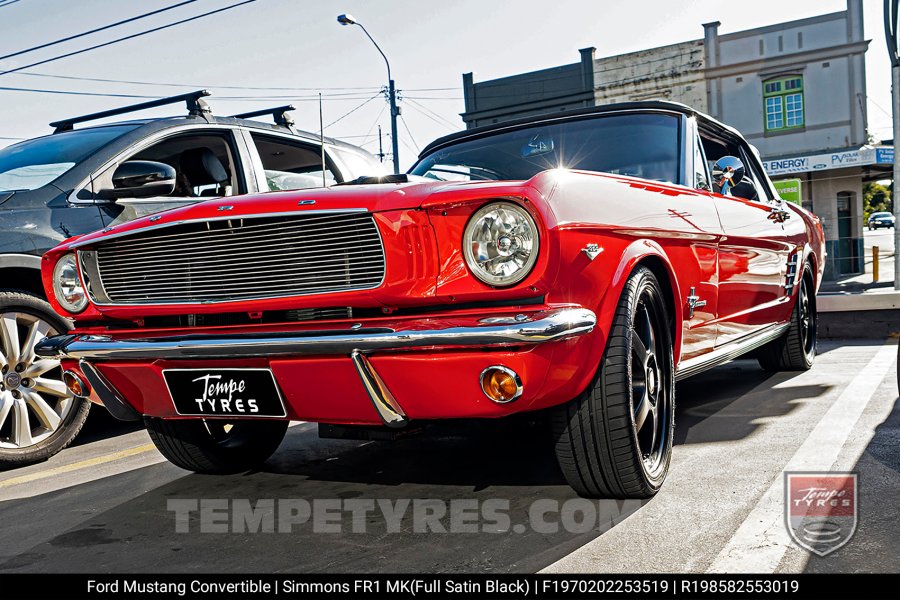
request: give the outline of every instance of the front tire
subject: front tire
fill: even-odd
[[[568,483],[582,496],[627,499],[651,498],[661,487],[669,469],[674,428],[674,369],[673,350],[665,299],[660,285],[653,273],[645,267],[639,267],[630,275],[617,306],[604,355],[593,383],[579,397],[555,410],[552,417],[558,462]]]
[[[43,359],[34,355],[34,345],[46,336],[67,333],[70,328],[69,323],[57,315],[46,301],[33,294],[17,291],[1,291],[0,296],[0,469],[22,466],[48,459],[69,445],[83,427],[91,405],[87,399],[75,397],[67,388],[62,379],[62,369],[58,360]]]
[[[801,281],[791,318],[788,331],[778,339],[769,343],[758,350],[757,357],[760,366],[765,370],[774,372],[781,371],[805,371],[811,368],[816,355],[817,333],[817,314],[814,291],[812,270],[806,265]]]
[[[289,421],[281,420],[239,420],[235,421],[190,419],[165,419],[145,417],[144,421],[153,442],[164,457],[177,466],[190,471],[211,474],[226,474],[242,472],[258,468],[275,452],[285,435]]]

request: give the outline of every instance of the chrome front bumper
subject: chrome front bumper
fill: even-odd
[[[185,360],[190,359],[217,359],[308,355],[347,355],[385,350],[401,350],[460,347],[483,347],[538,344],[560,340],[590,332],[596,325],[596,314],[584,308],[561,308],[551,310],[486,317],[423,317],[409,321],[422,328],[397,329],[382,327],[366,328],[355,326],[349,328],[285,333],[231,334],[195,334],[152,337],[133,337],[109,335],[64,335],[47,338],[37,344],[35,351],[37,355],[49,358],[95,361],[111,361],[145,359]]]

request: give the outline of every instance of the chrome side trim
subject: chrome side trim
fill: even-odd
[[[90,363],[85,360],[79,360],[79,366],[92,389],[113,417],[123,421],[137,421],[141,419],[141,414],[123,399],[122,397],[101,373]]]
[[[41,268],[41,260],[40,256],[26,254],[12,253],[8,253],[4,254],[0,254],[0,268],[5,268],[9,267],[18,268],[25,268],[34,269],[39,271]]]
[[[358,351],[354,350],[351,354],[351,359],[359,375],[367,394],[372,402],[375,409],[386,426],[392,428],[400,428],[407,425],[408,419],[394,397],[367,358]]]
[[[739,339],[705,354],[692,359],[681,361],[676,372],[675,379],[679,381],[735,359],[781,336],[790,327],[789,323],[771,325],[761,331]]]
[[[47,357],[111,361],[138,359],[209,359],[309,355],[349,355],[355,351],[362,352],[421,348],[497,346],[546,343],[588,333],[596,326],[596,314],[583,308],[564,308],[533,313],[534,320],[513,323],[487,324],[479,322],[477,317],[467,317],[435,319],[423,317],[421,323],[433,323],[441,327],[429,329],[339,329],[279,334],[268,333],[236,335],[179,335],[151,338],[116,338],[111,335],[71,335],[46,338],[37,344],[35,353]]]

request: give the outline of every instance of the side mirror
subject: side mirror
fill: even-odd
[[[168,164],[154,161],[135,160],[125,162],[118,166],[112,176],[112,188],[100,190],[100,196],[106,199],[131,198],[144,198],[169,195],[174,191],[176,182],[176,169]]]
[[[715,186],[720,189],[722,195],[731,195],[731,190],[743,180],[745,173],[745,168],[740,159],[732,156],[724,156],[717,160],[713,167],[712,175]]]

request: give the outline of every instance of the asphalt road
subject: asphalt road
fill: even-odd
[[[900,411],[896,375],[896,342],[823,342],[813,371],[767,375],[751,361],[737,361],[678,385],[677,433],[671,472],[663,490],[651,502],[596,501],[595,528],[586,532],[565,524],[556,531],[525,525],[536,501],[563,506],[576,497],[563,482],[541,429],[520,422],[457,426],[394,442],[320,441],[313,424],[295,424],[275,456],[259,472],[221,477],[190,474],[163,461],[143,431],[114,422],[97,410],[78,444],[43,464],[0,473],[0,571],[48,572],[466,572],[609,571],[628,572],[729,571],[820,572],[897,571],[900,550]],[[169,501],[236,504],[312,500],[324,501],[377,499],[395,504],[409,499],[501,501],[512,526],[501,532],[416,532],[417,519],[405,516],[392,527],[382,513],[367,513],[354,533],[346,513],[338,516],[339,533],[322,532],[322,523],[289,524],[290,533],[238,532],[212,533],[197,512],[179,523]],[[786,537],[781,484],[784,470],[855,471],[860,475],[859,524],[849,544],[824,558],[812,557]]]
[[[868,229],[864,229],[864,245],[867,257],[870,261],[873,246],[878,246],[881,257],[885,257],[893,255],[894,251],[894,229],[881,229],[872,230]]]

